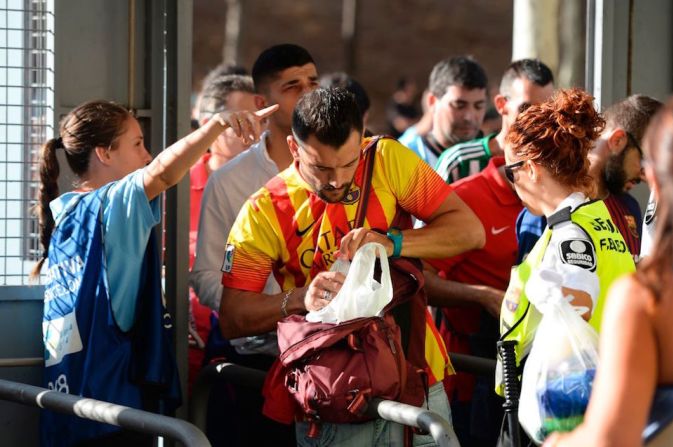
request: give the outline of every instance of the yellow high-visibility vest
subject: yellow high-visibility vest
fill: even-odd
[[[550,223],[525,260],[518,266],[513,268],[510,282],[501,307],[500,324],[501,340],[514,340],[518,342],[515,349],[517,366],[529,352],[542,314],[529,301],[525,292],[525,286],[531,274],[541,263],[550,241],[554,225],[570,220],[584,230],[594,245],[596,256],[594,269],[599,280],[600,291],[589,322],[599,332],[603,309],[609,287],[619,276],[636,271],[633,259],[619,230],[612,221],[608,210],[602,200],[584,203],[571,212],[567,209],[561,210],[549,218]],[[500,359],[498,359],[498,367],[496,371],[496,393],[503,396],[503,389]]]

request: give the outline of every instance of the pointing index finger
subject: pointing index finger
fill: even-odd
[[[257,118],[262,119],[267,117],[271,115],[279,109],[279,104],[275,104],[260,110],[259,110],[253,113]]]

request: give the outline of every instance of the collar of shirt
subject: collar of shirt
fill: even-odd
[[[553,214],[564,208],[569,207],[571,208],[571,211],[575,209],[582,204],[588,201],[588,199],[583,192],[573,192],[560,202],[558,206],[555,209],[552,214]]]

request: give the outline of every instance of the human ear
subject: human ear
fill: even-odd
[[[427,103],[429,108],[430,108],[434,107],[435,103],[436,103],[438,98],[433,94],[431,93],[430,92],[427,96]]]
[[[110,165],[111,160],[110,153],[110,148],[108,147],[104,147],[98,146],[95,148],[95,152],[96,156],[100,163],[107,166]]]
[[[264,97],[260,95],[255,95],[254,98],[255,106],[256,106],[258,110],[260,110],[266,107],[267,105],[266,101]]]
[[[498,94],[496,95],[495,95],[493,100],[495,108],[500,115],[503,116],[507,114],[506,106],[507,102],[507,98],[504,95]]]
[[[299,147],[294,137],[295,136],[291,134],[286,137],[287,144],[293,157],[296,161],[299,157],[298,150],[299,152]]]
[[[528,173],[530,178],[532,182],[538,182],[540,179],[542,175],[541,167],[532,161],[531,160],[527,160],[523,168],[528,170]]]
[[[628,142],[628,137],[625,131],[621,128],[617,128],[611,131],[607,139],[608,147],[611,153],[616,154],[620,152],[627,146]]]

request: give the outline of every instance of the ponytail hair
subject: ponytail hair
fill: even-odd
[[[60,123],[60,137],[48,141],[41,147],[39,168],[40,182],[36,210],[39,220],[39,239],[44,249],[41,258],[33,268],[30,275],[31,280],[36,280],[47,257],[52,233],[55,223],[49,206],[51,201],[57,198],[59,194],[58,185],[58,178],[60,170],[56,155],[57,149],[63,149],[68,165],[77,178],[82,178],[88,171],[90,158],[96,147],[105,147],[116,148],[117,138],[124,133],[128,119],[132,117],[131,113],[120,105],[107,101],[97,100],[84,103],[78,106],[65,116]]]
[[[41,147],[39,170],[40,183],[37,200],[36,211],[39,221],[39,234],[40,242],[43,248],[43,252],[41,257],[31,271],[29,278],[35,282],[47,257],[51,236],[54,226],[54,220],[49,206],[51,201],[59,196],[58,181],[60,170],[56,154],[56,150],[62,145],[62,141],[60,137],[48,141]]]

